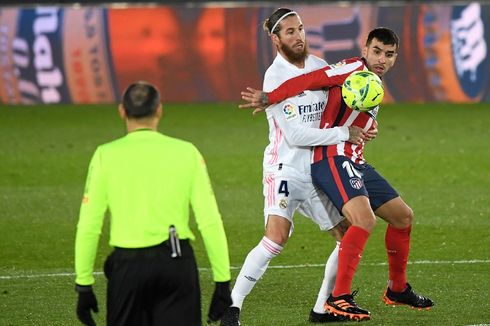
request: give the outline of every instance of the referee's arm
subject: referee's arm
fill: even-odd
[[[83,197],[81,207],[75,242],[75,266],[76,278],[75,283],[79,285],[92,285],[94,282],[93,272],[97,249],[103,223],[105,212],[107,208],[106,184],[104,181],[104,173],[101,163],[101,151],[99,147],[95,152],[90,163]]]
[[[194,182],[191,191],[191,203],[199,230],[202,236],[206,250],[213,272],[213,280],[216,282],[223,282],[231,280],[228,246],[225,232],[222,221],[206,167],[205,162],[198,150],[196,148],[194,178]]]

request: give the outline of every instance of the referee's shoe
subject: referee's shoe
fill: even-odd
[[[221,319],[220,326],[239,326],[241,325],[239,320],[240,310],[238,307],[229,306],[231,307],[228,307],[223,316]]]

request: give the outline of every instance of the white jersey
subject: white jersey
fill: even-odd
[[[342,218],[331,202],[326,196],[314,186],[311,177],[310,166],[311,146],[331,144],[336,144],[349,138],[348,128],[340,127],[325,129],[319,129],[320,120],[326,105],[328,92],[321,90],[316,91],[305,91],[299,95],[291,98],[267,108],[266,112],[269,125],[269,144],[264,151],[263,172],[264,215],[266,224],[269,215],[277,215],[287,219],[292,223],[290,233],[293,227],[293,217],[296,210],[313,221],[323,230],[329,230],[340,222]],[[283,82],[289,79],[305,73],[325,67],[327,62],[310,54],[307,58],[303,69],[298,68],[278,54],[274,61],[265,74],[263,90],[269,92],[275,89]]]
[[[289,98],[282,102],[269,106],[266,111],[269,127],[269,143],[265,150],[263,164],[264,172],[276,170],[288,167],[302,175],[310,175],[311,151],[311,146],[336,144],[349,138],[348,128],[340,127],[325,129],[319,129],[320,120],[327,101],[328,92],[324,90],[311,91],[307,90],[297,96]],[[298,68],[286,60],[281,54],[277,54],[275,60],[265,73],[263,89],[266,93],[272,91],[285,81],[291,78],[325,67],[327,63],[316,56],[310,55],[306,59],[304,68]]]

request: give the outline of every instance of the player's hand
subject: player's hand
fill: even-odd
[[[376,126],[374,126],[366,132],[365,133],[365,139],[366,141],[370,141],[377,137],[377,133],[378,135],[378,130]]]
[[[350,126],[348,127],[349,131],[349,137],[348,142],[357,145],[361,144],[363,141],[367,140],[366,132],[361,128],[356,126]]]
[[[212,322],[218,321],[224,314],[226,310],[232,303],[230,287],[230,281],[225,282],[215,282],[215,288],[209,309],[208,316],[208,324]]]
[[[76,310],[78,318],[84,325],[95,326],[96,324],[91,314],[91,310],[97,313],[98,311],[98,305],[96,297],[92,289],[92,286],[84,286],[76,285],[76,290],[78,293],[78,297],[77,306]]]
[[[253,114],[263,111],[269,105],[268,100],[267,93],[260,90],[257,90],[247,86],[247,91],[241,91],[241,97],[246,103],[239,105],[239,108],[245,109],[254,108]]]

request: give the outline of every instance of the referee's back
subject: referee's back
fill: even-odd
[[[126,123],[128,133],[123,137],[97,147],[90,162],[77,228],[75,247],[76,288],[78,292],[77,315],[84,324],[95,325],[90,311],[98,312],[97,301],[91,285],[95,282],[93,274],[98,243],[106,213],[110,216],[110,236],[109,243],[114,249],[104,263],[104,273],[108,281],[107,292],[107,325],[201,325],[200,287],[197,267],[192,247],[189,241],[195,238],[189,226],[190,207],[193,212],[206,249],[213,273],[215,288],[208,315],[209,320],[215,321],[222,317],[225,308],[231,304],[229,256],[226,235],[203,157],[193,144],[161,134],[156,129],[162,114],[159,92],[151,85],[145,82],[139,82],[129,86],[123,95],[123,101],[119,108],[119,114]]]

